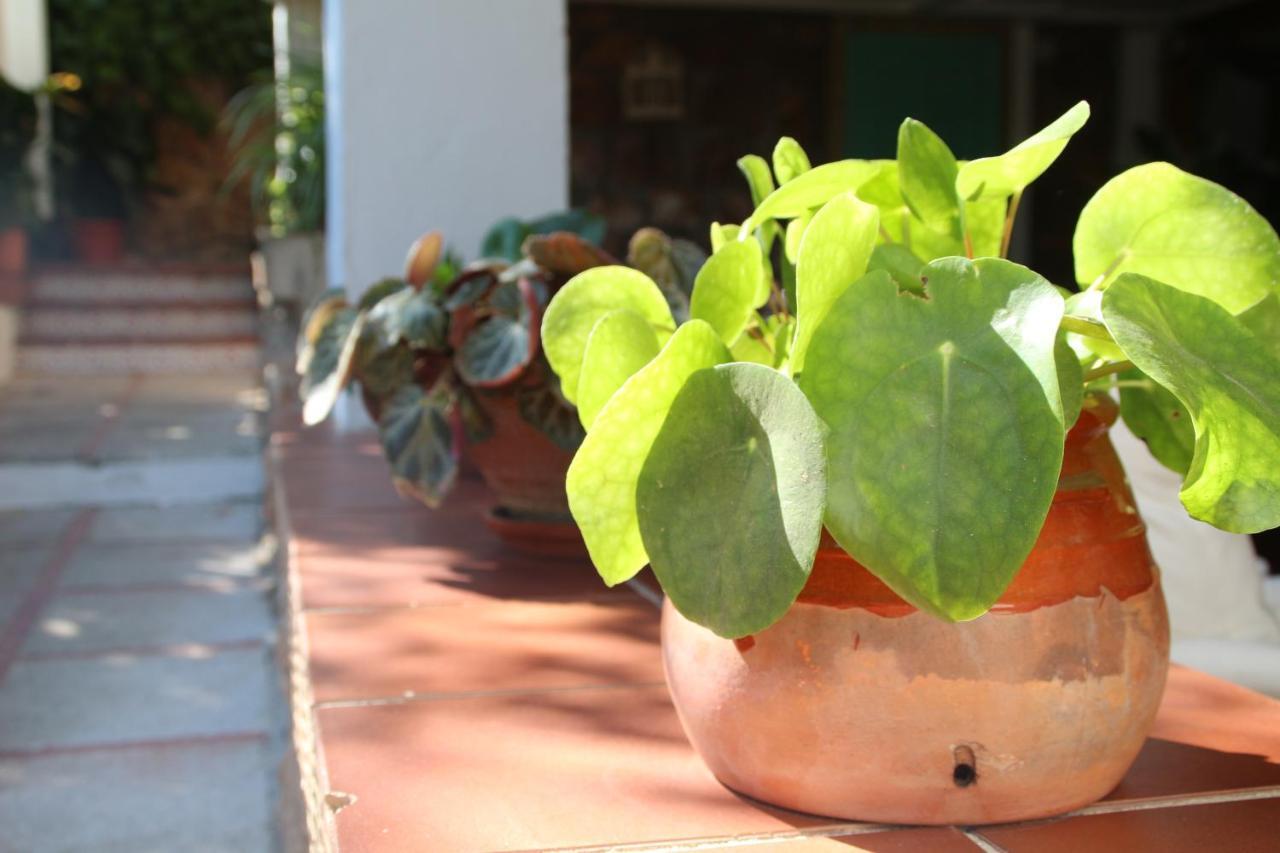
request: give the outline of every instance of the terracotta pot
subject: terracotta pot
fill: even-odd
[[[83,262],[94,265],[109,265],[119,262],[123,256],[125,231],[124,223],[121,219],[103,218],[76,219],[73,224],[73,238],[78,255]]]
[[[981,824],[1050,816],[1092,803],[1113,789],[1133,762],[1155,717],[1167,674],[1169,631],[1164,601],[1141,521],[1106,432],[1116,408],[1103,400],[1085,412],[1069,435],[1058,490],[1041,535],[1014,582],[992,611],[971,622],[949,624],[912,608],[825,536],[806,589],[781,621],[753,637],[727,641],[684,618],[667,602],[661,634],[668,683],[686,733],[717,778],[734,790],[783,807],[847,819],[916,824]]]
[[[0,231],[0,274],[20,275],[24,273],[27,265],[28,245],[28,235],[24,228],[16,227],[11,227]]]
[[[476,396],[479,406],[491,420],[492,434],[484,441],[467,444],[465,454],[474,464],[497,499],[497,505],[486,518],[489,527],[509,545],[524,552],[541,556],[586,556],[585,545],[570,516],[565,488],[566,473],[573,454],[559,447],[522,417],[514,393]]]

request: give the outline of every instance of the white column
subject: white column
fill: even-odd
[[[533,216],[566,206],[568,190],[568,84],[566,0],[325,0],[325,38],[328,176],[327,213],[329,280],[356,294],[380,277],[399,273],[409,244],[426,229],[442,229],[448,244],[472,260],[487,227],[502,216]]]
[[[42,85],[49,74],[49,44],[47,27],[46,0],[0,0],[0,74],[17,88],[33,90]],[[36,141],[29,155],[29,161],[35,180],[35,202],[37,213],[43,218],[51,218],[53,211],[52,176],[48,157],[52,141],[51,111],[47,99],[41,97],[39,104],[39,122]]]

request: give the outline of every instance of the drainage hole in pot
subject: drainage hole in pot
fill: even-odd
[[[959,746],[954,749],[953,754],[955,761],[953,772],[953,782],[958,787],[964,788],[976,783],[978,776],[976,769],[976,758],[972,749],[967,746]]]

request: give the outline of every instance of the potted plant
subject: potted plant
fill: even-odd
[[[30,148],[36,137],[37,115],[35,98],[32,93],[16,88],[0,77],[0,273],[21,275],[26,269],[28,238],[27,230],[34,216],[32,193],[32,177],[27,161]]]
[[[583,435],[578,411],[566,401],[542,351],[537,330],[547,301],[569,277],[587,268],[617,262],[592,241],[604,233],[599,219],[573,211],[525,223],[505,219],[484,239],[484,250],[497,254],[464,267],[442,255],[443,240],[437,231],[425,235],[411,247],[403,279],[387,279],[372,286],[354,306],[341,294],[331,294],[315,305],[303,325],[299,362],[305,423],[316,424],[328,416],[342,389],[354,382],[377,425],[397,490],[434,507],[446,496],[456,479],[462,446],[494,493],[499,505],[486,518],[497,534],[521,548],[546,554],[581,554],[581,539],[568,517],[563,474]],[[673,253],[687,256],[681,244],[653,231],[636,240],[650,262],[660,267]],[[522,243],[516,261],[496,236],[516,228]],[[673,299],[682,298],[679,273],[668,275]]]
[[[288,73],[278,80],[272,76],[265,76],[233,96],[222,117],[234,161],[223,186],[226,191],[247,179],[255,214],[264,224],[256,230],[265,269],[266,287],[273,301],[296,305],[307,305],[326,289],[324,229],[325,204],[324,183],[324,103],[323,72],[319,62],[291,56]]]
[[[962,164],[923,123],[901,124],[896,161],[844,161],[813,167],[794,140],[782,139],[770,165],[757,156],[740,160],[758,201],[741,226],[712,226],[714,252],[695,280],[688,322],[676,323],[656,285],[634,270],[605,266],[579,274],[556,293],[543,316],[542,345],[567,399],[595,412],[567,474],[568,504],[605,583],[621,584],[649,564],[664,590],[663,647],[668,682],[686,732],[712,771],[733,789],[785,807],[847,818],[909,823],[983,823],[1047,816],[1081,806],[1111,791],[1135,758],[1156,712],[1167,671],[1168,625],[1156,567],[1106,429],[1119,413],[1161,460],[1184,474],[1181,500],[1192,516],[1229,530],[1254,531],[1280,524],[1280,361],[1276,353],[1280,241],[1266,221],[1232,192],[1162,162],[1133,168],[1104,185],[1082,211],[1073,241],[1079,292],[1069,292],[1005,257],[1022,191],[1054,161],[1089,115],[1083,103],[1005,154]]]

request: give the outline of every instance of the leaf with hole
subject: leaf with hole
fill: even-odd
[[[1006,260],[949,258],[925,266],[928,299],[901,292],[885,271],[870,272],[842,294],[814,334],[799,385],[829,429],[827,526],[840,545],[909,602],[948,620],[972,619],[984,613],[1007,587],[1034,544],[1052,501],[1062,460],[1065,427],[1054,342],[1064,306],[1061,295],[1039,275]]]
[[[751,364],[728,364],[692,373],[676,397],[646,459],[637,484],[636,499],[643,543],[656,576],[678,611],[724,637],[739,637],[767,628],[791,606],[807,580],[820,539],[825,499],[825,462],[821,423],[798,387],[772,368]]]
[[[1149,377],[1173,394],[1186,408],[1195,429],[1194,452],[1181,491],[1181,502],[1192,516],[1232,532],[1252,533],[1280,525],[1280,361],[1239,321],[1211,300],[1131,272],[1119,276],[1103,294],[1102,313],[1106,326],[1130,360]]]
[[[649,561],[640,534],[636,503],[637,484],[644,464],[674,400],[690,375],[699,370],[729,361],[730,355],[714,329],[704,321],[692,320],[677,329],[660,353],[616,392],[596,417],[568,471],[566,485],[570,508],[599,574],[611,586],[630,579]]]

